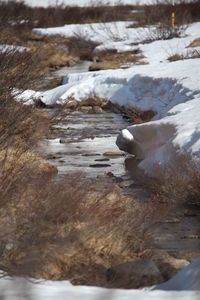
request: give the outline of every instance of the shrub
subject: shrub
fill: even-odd
[[[185,54],[179,54],[177,53],[172,55],[167,59],[171,62],[180,60],[191,59],[200,58],[200,51],[196,49],[192,50],[188,50]]]
[[[155,171],[157,175],[156,179],[152,179],[151,186],[152,195],[160,201],[165,203],[170,206],[190,205],[199,206],[200,204],[200,172],[198,163],[189,155],[178,155],[174,162],[165,167],[155,166]]]

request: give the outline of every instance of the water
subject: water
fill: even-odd
[[[89,68],[92,63],[91,61],[81,61],[72,67],[69,67],[65,66],[57,70],[52,72],[49,76],[47,76],[38,82],[37,83],[37,90],[46,90],[59,85],[61,84],[64,78],[67,74],[78,73],[88,72]],[[53,86],[51,88],[51,84],[52,82]]]
[[[115,143],[117,136],[121,130],[129,125],[128,121],[123,119],[120,115],[108,112],[100,114],[91,114],[75,111],[74,112],[66,111],[66,117],[62,122],[55,126],[52,134],[52,138],[42,145],[45,152],[51,163],[57,166],[59,175],[63,175],[72,172],[84,172],[87,177],[95,177],[103,174],[106,172],[112,172],[114,175],[119,176],[125,175],[124,160],[125,154],[119,150]]]

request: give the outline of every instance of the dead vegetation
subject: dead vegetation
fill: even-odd
[[[156,178],[152,180],[152,184],[148,185],[152,188],[152,195],[160,201],[167,204],[167,205],[175,207],[180,206],[193,206],[197,208],[200,207],[200,173],[198,163],[194,159],[194,158],[187,154],[178,154],[174,161],[163,167],[155,166],[155,170]]]
[[[67,64],[68,56],[59,52],[57,47],[60,42],[57,38],[51,39],[32,36],[29,40],[29,44],[24,44],[25,38],[25,31],[21,31],[20,22],[28,12],[23,4],[19,4],[19,8],[12,12],[10,7],[1,18],[1,24],[4,24],[6,15],[10,28],[13,16],[19,15],[19,23],[15,29],[20,28],[21,35],[16,37],[16,45],[28,45],[32,51],[19,52],[7,51],[0,53],[0,67],[1,71],[0,84],[0,209],[0,262],[1,268],[9,274],[31,276],[38,278],[57,279],[68,279],[77,284],[89,284],[114,287],[115,283],[107,282],[106,270],[114,265],[144,257],[148,257],[151,249],[151,228],[165,216],[172,204],[182,202],[199,205],[199,174],[196,167],[191,169],[192,164],[188,164],[189,176],[185,177],[182,171],[167,169],[166,174],[153,184],[152,199],[144,203],[131,195],[125,196],[122,191],[113,181],[107,178],[103,181],[88,181],[83,174],[76,174],[68,176],[60,180],[54,180],[55,168],[51,167],[41,156],[37,149],[38,142],[46,135],[49,128],[54,120],[32,107],[17,102],[15,98],[20,91],[30,87],[38,80],[38,75],[43,75],[41,68],[53,68]],[[130,118],[131,122],[138,123],[150,120],[154,115],[153,111],[143,112],[139,110],[128,109],[106,102],[104,109],[111,110],[125,115]],[[90,59],[94,45],[89,45],[84,41],[70,40],[68,44],[71,52],[79,54],[81,59]],[[81,106],[91,106],[93,110],[99,99],[87,99]],[[3,43],[12,39],[13,29],[9,29],[9,34],[5,33]],[[53,19],[49,18],[46,24],[49,26]],[[22,26],[29,27],[29,22]],[[111,58],[106,54],[106,60]],[[21,9],[25,11],[21,16]],[[45,63],[45,56],[49,57]],[[42,46],[43,50],[38,54]]]
[[[107,50],[103,51],[98,54],[93,56],[93,63],[90,67],[89,69],[90,71],[94,71],[110,69],[117,69],[126,65],[126,64],[133,65],[145,64],[145,60],[144,62],[145,57],[141,54],[139,49],[135,49],[137,50],[126,52],[118,53],[117,51],[113,50]]]
[[[194,40],[194,41],[188,46],[192,48],[199,47],[200,47],[200,38],[198,38]]]
[[[177,53],[173,55],[172,55],[167,59],[171,62],[172,62],[180,60],[193,59],[200,58],[200,51],[196,49],[192,50],[187,50],[187,52],[183,54],[179,54]]]
[[[157,222],[157,206],[152,203],[141,204],[137,198],[123,195],[123,191],[110,179],[100,180],[91,180],[85,179],[83,174],[71,174],[62,179],[54,180],[55,168],[50,166],[41,156],[37,149],[38,142],[46,135],[54,119],[32,107],[16,101],[16,97],[36,79],[36,60],[29,60],[29,52],[20,55],[17,51],[5,52],[1,54],[0,66],[1,70],[0,87],[1,91],[0,100],[0,192],[0,242],[1,246],[0,257],[1,268],[11,275],[32,276],[37,278],[60,279],[66,278],[78,283],[101,285],[107,286],[106,275],[106,270],[111,266],[131,259],[134,260],[147,255],[151,239],[150,230],[152,223]],[[155,217],[149,219],[150,215]]]
[[[65,107],[66,109],[75,110],[81,111],[93,114],[99,114],[103,113],[107,111],[116,113],[121,115],[125,118],[129,120],[131,124],[138,124],[150,121],[155,116],[154,112],[150,110],[148,111],[144,111],[137,108],[134,108],[122,106],[116,103],[112,103],[112,102],[106,99],[103,99],[96,96],[92,96],[82,101],[78,101],[72,97],[66,102]]]
[[[186,25],[190,23],[200,21],[200,4],[198,0],[195,0],[188,3],[185,1],[176,1],[174,8],[172,6],[172,2],[167,0],[165,1],[159,1],[154,5],[142,5],[136,14],[135,12],[134,19],[136,22],[136,26],[143,26],[163,24],[166,27],[171,28],[171,13],[173,9],[175,13],[175,24],[178,26]],[[135,24],[132,25],[135,27]]]
[[[14,26],[19,29],[24,28],[43,27],[47,27],[62,26],[66,24],[78,24],[97,22],[106,22],[122,20],[126,20],[132,17],[132,10],[135,7],[130,5],[131,6],[118,5],[113,7],[105,6],[95,6],[95,5],[88,7],[75,7],[65,6],[61,4],[54,7],[49,7],[45,8],[41,7],[35,7],[33,8],[28,6],[22,1],[10,1],[6,2],[2,1],[0,3],[0,11],[4,11],[4,14],[1,14],[0,20],[0,24],[9,24],[9,26]]]

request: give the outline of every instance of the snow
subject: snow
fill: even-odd
[[[60,27],[44,28],[37,28],[33,29],[33,33],[41,35],[47,35],[51,36],[58,35],[65,37],[80,37],[84,39],[89,40],[98,44],[105,43],[111,41],[116,42],[129,40],[132,35],[134,38],[134,42],[141,41],[140,36],[147,36],[144,34],[149,32],[149,28],[128,28],[134,22],[126,21],[119,21],[117,22],[94,23],[84,24],[75,24],[65,25]]]
[[[29,299],[34,300],[38,299],[43,300],[53,300],[57,299],[62,300],[89,300],[100,299],[109,300],[113,299],[118,300],[171,300],[171,299],[176,300],[180,299],[184,300],[199,299],[200,295],[200,258],[197,259],[177,274],[171,279],[164,283],[151,288],[147,288],[139,290],[108,289],[85,286],[73,286],[69,281],[39,281],[14,278],[13,279],[6,277],[0,279],[0,286],[1,296],[6,300]]]
[[[155,28],[127,28],[128,23],[124,22],[118,22],[116,26],[112,23],[109,24],[111,31],[118,27],[118,32],[120,35],[117,41],[112,40],[102,34],[100,25],[90,31],[83,26],[82,30],[87,38],[98,41],[100,44],[95,50],[97,53],[103,47],[111,49],[113,47],[119,51],[126,50],[128,45],[134,49],[139,48],[145,57],[147,64],[134,66],[127,69],[109,70],[97,72],[88,72],[80,74],[70,74],[65,77],[63,85],[54,89],[41,94],[41,98],[46,104],[65,103],[70,98],[74,98],[80,101],[90,96],[97,96],[101,98],[106,98],[113,102],[122,105],[140,108],[143,110],[152,110],[157,113],[152,122],[139,125],[130,126],[119,135],[117,139],[117,144],[119,148],[134,155],[142,160],[139,166],[147,172],[151,172],[152,168],[155,163],[164,164],[174,160],[177,150],[192,152],[198,160],[200,157],[200,125],[198,118],[200,111],[200,58],[183,60],[172,62],[168,62],[168,57],[176,53],[181,54],[187,53],[191,51],[188,47],[191,42],[200,36],[200,23],[196,23],[189,25],[181,38],[176,38],[169,40],[158,40],[147,44],[139,42],[139,39],[143,40],[143,36],[148,35],[148,31],[155,30]],[[56,30],[63,34],[68,34],[72,25],[68,25]],[[56,33],[54,29],[45,29],[46,33],[51,34]],[[95,29],[99,34],[94,36]],[[74,34],[72,30],[70,34]],[[134,44],[137,40],[138,44]]]
[[[199,93],[200,87],[199,77],[200,75],[200,59],[188,60],[183,63],[179,61],[173,63],[169,63],[167,69],[165,64],[159,64],[156,68],[152,65],[137,66],[124,70],[113,70],[76,74],[70,74],[64,79],[65,84],[52,90],[45,92],[42,99],[46,104],[63,103],[65,102],[71,97],[81,100],[94,95],[111,100],[112,102],[124,105],[137,107],[145,110],[152,109],[158,113],[157,118],[166,114],[175,104],[184,102],[189,100]]]
[[[140,5],[145,4],[149,4],[156,3],[156,0],[110,0],[64,0],[59,0],[61,1],[55,0],[25,0],[25,3],[31,6],[39,6],[46,7],[52,5],[50,6],[55,6],[59,4],[63,4],[67,6],[77,6],[81,7],[90,6],[96,6],[109,5],[109,6],[121,4],[126,5],[133,5],[138,4]]]
[[[12,45],[6,44],[0,44],[0,51],[1,53],[12,52],[18,52],[23,53],[25,51],[29,51],[29,48],[21,46]]]

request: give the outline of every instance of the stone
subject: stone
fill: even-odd
[[[97,153],[85,153],[81,155],[87,157],[99,156],[102,154]]]
[[[66,104],[66,108],[75,110],[78,106],[78,101],[74,100],[69,100]]]
[[[127,188],[133,185],[134,181],[133,183],[133,180],[125,180],[121,182],[120,181],[119,186],[122,188]]]
[[[112,157],[118,157],[125,156],[125,153],[110,151],[108,151],[104,153],[103,152],[103,156]]]
[[[94,106],[93,109],[93,113],[98,114],[102,114],[104,112],[102,108],[98,106]]]
[[[104,164],[96,163],[98,164],[93,164],[89,165],[90,167],[95,168],[100,168],[109,167],[112,165],[108,164]]]
[[[14,245],[14,244],[10,242],[11,243],[7,243],[5,247],[6,250],[9,251],[13,249]]]
[[[59,140],[60,144],[64,144],[69,142],[67,138],[60,138],[60,142]]]
[[[146,286],[151,286],[162,282],[163,278],[160,272],[155,263],[151,260],[146,259],[144,260],[132,261],[126,262],[116,266],[109,268],[106,273],[106,277],[108,284],[109,287],[128,288],[140,288]]]
[[[106,162],[111,160],[108,158],[101,158],[99,159],[95,159],[95,161],[100,162]]]
[[[91,106],[82,106],[78,109],[82,112],[85,113],[92,113],[93,111]]]
[[[113,173],[111,172],[105,172],[105,176],[111,178],[115,177]]]
[[[173,257],[166,252],[165,251],[160,253],[155,253],[153,259],[159,268],[164,279],[166,281],[173,277],[176,273],[183,269],[183,268],[189,264],[189,262],[187,259],[181,258],[181,259]]]

